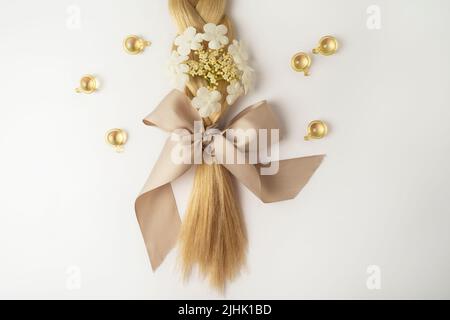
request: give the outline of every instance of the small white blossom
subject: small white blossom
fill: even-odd
[[[249,56],[248,51],[246,47],[243,43],[236,40],[234,40],[232,44],[228,47],[228,51],[231,55],[238,68],[242,71],[246,68],[248,64]]]
[[[186,56],[179,55],[177,51],[173,51],[168,64],[169,72],[172,78],[173,84],[179,89],[184,88],[189,79],[189,74],[188,76],[189,69],[188,65],[184,63],[188,60],[188,57]]]
[[[208,117],[213,114],[220,111],[221,107],[221,102],[222,96],[220,92],[216,90],[210,92],[207,88],[203,87],[197,91],[197,95],[192,99],[192,105],[198,110],[201,117],[204,118]]]
[[[228,47],[228,51],[231,55],[237,67],[241,72],[241,80],[244,87],[245,95],[252,89],[254,82],[254,70],[248,65],[249,55],[246,46],[241,42],[234,40],[232,44]]]
[[[241,80],[244,87],[245,94],[247,94],[253,88],[254,84],[255,77],[254,75],[254,71],[251,67],[247,66],[242,72]]]
[[[203,40],[203,35],[197,32],[194,27],[188,27],[184,32],[184,33],[180,35],[176,38],[174,43],[178,47],[177,50],[180,55],[185,56],[189,55],[191,52],[191,50],[197,50],[201,48]]]
[[[204,27],[205,34],[204,32],[203,37],[204,40],[209,42],[207,46],[211,49],[216,50],[221,48],[229,43],[229,39],[226,35],[228,31],[228,29],[225,25],[221,25],[217,26],[218,25],[211,23],[207,23]]]
[[[234,81],[227,87],[227,91],[228,95],[226,99],[228,104],[230,106],[234,104],[238,98],[244,94],[244,90],[240,82],[238,81]]]

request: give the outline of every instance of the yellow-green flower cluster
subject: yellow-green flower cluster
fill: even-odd
[[[200,77],[206,80],[208,85],[208,90],[217,90],[220,81],[225,81],[229,83],[239,79],[239,72],[235,64],[232,56],[224,48],[216,50],[200,48],[202,49],[194,51],[195,59],[187,61],[187,65],[189,66],[189,74],[193,77]]]

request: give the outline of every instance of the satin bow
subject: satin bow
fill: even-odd
[[[176,244],[181,223],[171,183],[188,171],[195,164],[174,162],[172,158],[172,152],[180,143],[169,137],[135,205],[137,217],[150,259],[153,270],[157,269],[162,263],[169,252]],[[242,164],[234,164],[220,163],[239,181],[243,184],[262,201],[266,203],[288,200],[295,198],[307,183],[322,161],[324,155],[314,156],[278,161],[278,172],[274,175],[260,175],[261,165],[248,163]],[[143,120],[146,125],[157,127],[167,132],[172,133],[180,129],[194,135],[194,123],[202,120],[196,109],[192,107],[191,102],[185,94],[177,89],[168,94],[152,113]],[[269,130],[279,128],[277,119],[268,103],[263,101],[246,109],[235,117],[221,132],[225,134],[228,129],[265,129]],[[224,134],[214,134],[212,145],[221,147],[214,147],[214,158],[223,159],[223,146],[235,148],[236,153],[245,152],[246,149],[227,139]]]

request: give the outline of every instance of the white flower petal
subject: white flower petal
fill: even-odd
[[[192,106],[193,104],[194,108],[199,109],[202,107],[202,103],[200,99],[198,97],[194,97],[192,100]]]
[[[214,24],[209,23],[204,26],[204,30],[205,32],[203,36],[203,39],[208,42],[209,42],[208,47],[211,49],[216,50],[221,48],[229,43],[229,39],[226,36],[228,29],[225,25],[220,25],[218,26]]]
[[[179,62],[180,64],[185,62],[189,60],[189,57],[185,55],[178,55],[177,60],[178,64]]]
[[[244,44],[234,40],[233,42],[228,48],[229,53],[231,54],[235,63],[240,71],[245,71],[248,67],[249,69],[248,64],[249,55],[247,50]]]
[[[177,50],[180,55],[185,56],[189,55],[191,51],[191,48],[187,46],[183,45],[179,46]]]
[[[242,78],[242,82],[244,86],[244,89],[246,95],[253,87],[254,83],[254,72],[252,68],[248,67],[243,71]]]
[[[209,48],[215,50],[217,50],[221,48],[222,46],[219,41],[215,40],[211,40],[208,45]]]
[[[202,47],[201,43],[197,42],[192,42],[191,45],[190,49],[194,50],[198,50]]]
[[[203,118],[206,118],[210,116],[210,113],[208,109],[206,108],[200,108],[198,111],[200,116]]]
[[[179,72],[187,74],[189,71],[189,66],[185,64],[181,64],[178,66],[178,70]]]
[[[204,40],[208,42],[211,41],[215,39],[214,35],[209,33],[206,33],[202,35],[203,39]]]
[[[201,48],[202,46],[202,42],[204,41],[203,36],[203,34],[197,34],[194,38],[192,42],[196,47],[194,50],[197,50]]]
[[[205,118],[216,112],[220,111],[221,107],[220,101],[222,96],[220,92],[216,90],[210,92],[207,88],[203,87],[197,91],[197,96],[192,99],[192,103],[193,107],[197,109],[201,117]]]
[[[210,99],[215,102],[217,102],[221,100],[222,96],[220,92],[216,90],[215,90],[211,92],[210,93]]]
[[[219,42],[223,45],[227,45],[229,42],[229,41],[228,37],[224,36],[222,36],[219,38]]]
[[[186,84],[189,80],[189,74],[188,76],[189,67],[184,63],[188,60],[187,56],[180,55],[175,49],[172,53],[170,58],[168,62],[168,70],[172,79],[172,84],[178,88],[184,88]]]
[[[176,37],[174,41],[174,44],[177,46],[182,45],[180,44],[184,43],[184,38],[181,34],[180,36]]]
[[[212,23],[209,23],[204,25],[204,31],[207,33],[214,33],[217,27],[217,25]]]
[[[202,42],[203,40],[203,34],[199,33],[195,35],[194,40],[194,41],[198,42]]]
[[[197,92],[197,97],[208,96],[209,94],[209,90],[207,88],[203,87],[201,87]]]
[[[196,29],[193,27],[189,27],[180,35],[176,38],[174,42],[180,55],[184,55],[186,56],[190,54],[191,50],[197,50],[201,48],[201,43],[203,40],[202,35],[197,33]]]
[[[197,33],[196,29],[193,27],[189,27],[185,30],[184,35],[189,39],[190,39],[194,38]]]
[[[228,95],[226,99],[227,103],[229,106],[233,105],[236,101],[238,97],[234,95]]]
[[[230,84],[227,88],[227,91],[228,95],[226,99],[228,104],[230,106],[234,104],[238,98],[244,94],[244,90],[240,82],[238,81],[234,81],[234,82]]]
[[[223,35],[224,35],[228,33],[228,28],[224,25],[219,25],[218,27],[217,25],[216,32]]]

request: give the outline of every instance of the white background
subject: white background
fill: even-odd
[[[283,158],[326,153],[327,159],[297,200],[266,206],[240,186],[241,200],[248,226],[250,242],[247,271],[227,289],[226,299],[368,298],[450,298],[450,211],[449,207],[450,173],[450,2],[445,0],[302,1],[232,0],[228,9],[240,37],[251,49],[259,80],[257,90],[241,101],[241,107],[267,98],[275,107],[288,133],[281,147]],[[140,299],[223,298],[199,278],[183,285],[176,267],[176,252],[172,253],[158,272],[152,274],[134,212],[134,201],[157,158],[166,135],[140,122],[172,87],[163,70],[176,31],[168,13],[167,1],[71,0],[0,0],[0,153],[0,298],[136,298]],[[310,51],[326,33],[339,37],[343,47],[337,56],[314,58],[310,79],[290,70],[290,59],[297,51]],[[306,143],[302,140],[309,120],[322,119],[330,123],[331,133],[326,140]],[[122,49],[122,40],[129,34],[140,34],[154,44],[141,56],[128,56]],[[119,126],[131,135],[124,154],[115,154],[104,141],[105,132]],[[90,96],[74,94],[80,76],[93,72],[103,82],[100,92]],[[192,172],[174,183],[180,211],[184,210],[192,182]],[[381,290],[367,289],[367,268],[373,264],[381,268]],[[381,10],[381,30],[369,30],[367,8],[376,4]],[[74,28],[70,4],[81,9],[80,28]]]

